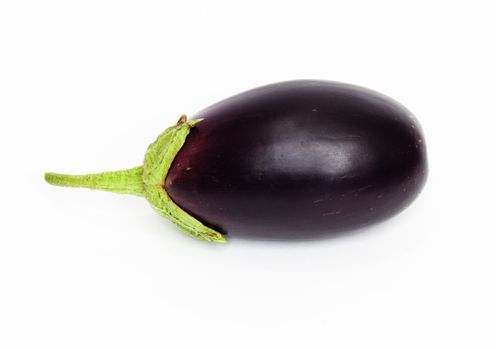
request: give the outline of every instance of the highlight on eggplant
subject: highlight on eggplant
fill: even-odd
[[[406,108],[388,97],[368,89],[344,83],[315,80],[298,80],[267,85],[230,97],[199,112],[189,120],[183,115],[176,124],[168,128],[148,147],[142,165],[130,169],[85,175],[45,174],[45,180],[55,186],[82,187],[145,197],[156,211],[173,222],[184,232],[199,239],[215,242],[225,242],[226,235],[268,239],[309,239],[351,230],[382,221],[400,212],[415,199],[424,186],[427,176],[427,160],[425,140],[419,122]]]

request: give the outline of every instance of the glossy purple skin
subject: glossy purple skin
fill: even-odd
[[[367,89],[347,84],[324,81],[303,80],[285,82],[261,87],[226,99],[196,114],[194,118],[206,118],[192,129],[171,167],[165,182],[165,189],[177,204],[202,222],[227,234],[269,239],[307,239],[354,229],[383,220],[397,213],[413,201],[425,183],[427,171],[425,143],[419,124],[409,111],[388,97]]]

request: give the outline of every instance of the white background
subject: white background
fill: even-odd
[[[6,1],[0,4],[0,148],[1,152],[0,231],[0,349],[7,349],[400,349],[496,349],[496,229],[495,218],[496,22],[492,1],[193,1]],[[262,242],[233,239],[226,245],[209,244],[189,238],[156,214],[142,198],[91,191],[50,187],[43,180],[43,171],[78,173],[120,169],[140,164],[147,145],[183,113],[191,114],[225,97],[266,83],[301,78],[337,80],[366,86],[396,98],[416,114],[425,129],[431,170],[426,188],[415,203],[396,218],[355,235],[306,243]]]

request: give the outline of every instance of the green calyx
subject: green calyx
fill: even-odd
[[[51,173],[45,173],[45,180],[52,185],[71,187],[80,187],[108,191],[116,193],[130,194],[145,197],[156,211],[161,215],[169,219],[188,235],[207,241],[223,243],[226,239],[217,231],[208,227],[182,209],[170,198],[165,189],[164,183],[170,167],[175,157],[184,144],[191,128],[203,119],[187,121],[186,116],[182,115],[177,124],[165,130],[147,149],[144,160],[143,165],[125,170],[83,175],[70,175]]]

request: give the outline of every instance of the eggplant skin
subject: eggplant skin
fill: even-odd
[[[425,142],[421,128],[414,116],[404,107],[386,96],[365,88],[337,82],[310,80],[298,80],[263,86],[228,98],[197,113],[193,118],[206,118],[194,127],[173,162],[164,182],[165,189],[175,203],[202,222],[225,234],[263,239],[309,239],[351,230],[384,220],[399,212],[414,200],[423,187],[427,177],[427,163]]]

